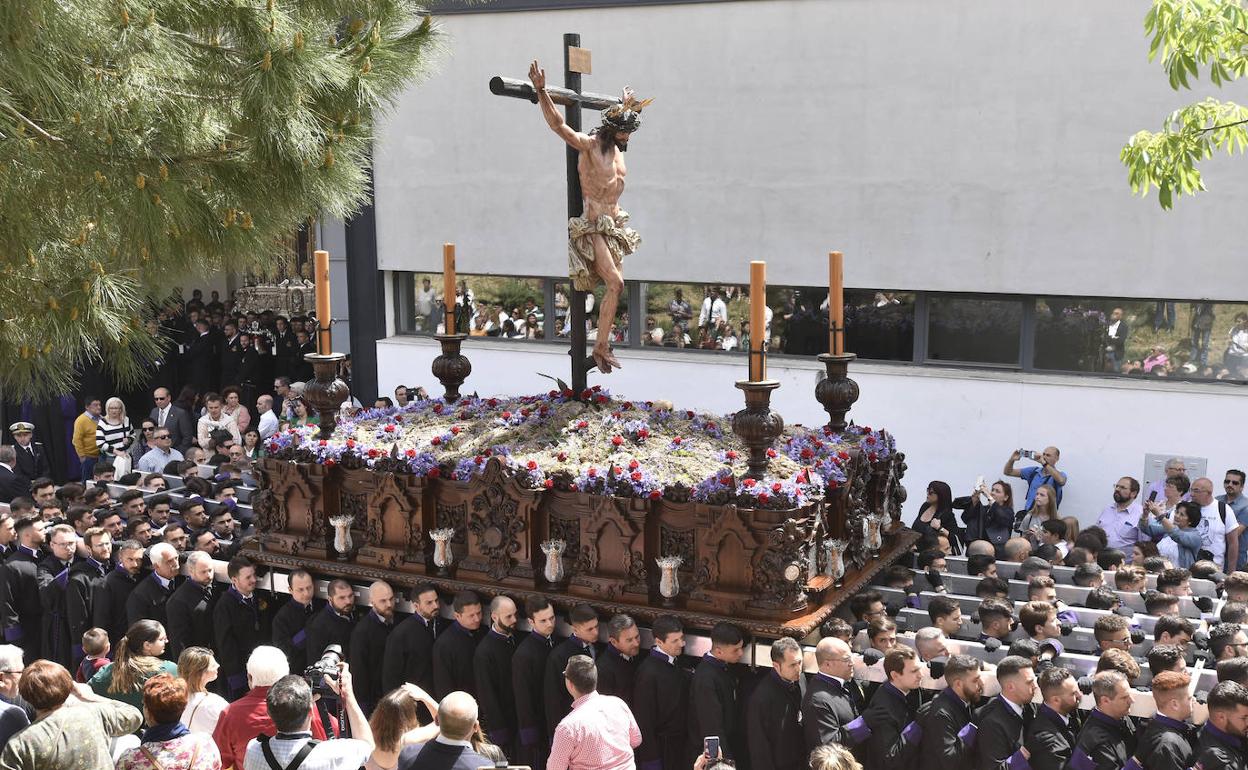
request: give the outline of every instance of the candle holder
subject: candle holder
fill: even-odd
[[[344,354],[331,352],[327,354],[306,354],[303,359],[312,365],[314,372],[314,378],[305,384],[302,398],[306,404],[317,412],[319,419],[319,439],[329,439],[335,429],[338,413],[342,404],[350,398],[350,387],[337,376],[338,365],[346,359]]]
[[[656,565],[660,568],[659,587],[659,592],[662,598],[662,606],[671,607],[675,606],[675,598],[679,593],[680,589],[678,573],[678,569],[683,562],[683,557],[675,555],[656,558]]]
[[[460,334],[434,335],[442,348],[442,354],[435,358],[432,364],[432,372],[445,388],[445,402],[452,403],[459,400],[460,396],[459,388],[470,374],[472,370],[471,362],[461,352],[461,345],[468,335]]]
[[[826,377],[817,383],[815,389],[815,398],[830,415],[828,427],[835,432],[842,432],[847,426],[845,415],[859,398],[860,392],[858,384],[847,376],[848,364],[856,359],[856,355],[851,353],[833,354],[824,354],[818,355],[818,360],[826,366]]]
[[[541,542],[539,547],[546,557],[543,572],[543,577],[549,586],[558,586],[562,584],[565,576],[563,557],[566,547],[566,541],[555,539]]]
[[[350,528],[354,522],[354,516],[348,514],[331,517],[329,521],[334,528],[334,548],[337,552],[337,561],[348,561],[353,545],[353,540],[351,535]]]
[[[451,544],[456,531],[452,528],[443,528],[430,531],[429,535],[434,544],[432,559],[438,577],[446,578],[451,576],[451,569],[454,562],[454,555]]]
[[[768,463],[767,452],[782,433],[784,425],[782,417],[770,409],[771,392],[781,384],[773,379],[758,382],[738,381],[735,385],[744,392],[746,407],[733,416],[732,430],[742,441],[749,451],[747,477],[761,480],[767,471]]]

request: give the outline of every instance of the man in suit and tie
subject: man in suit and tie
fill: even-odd
[[[16,466],[16,451],[12,445],[2,445],[0,449],[0,502],[9,503],[18,497],[29,497],[31,493],[30,480],[19,473]]]
[[[476,753],[468,744],[468,739],[476,731],[478,723],[478,706],[474,698],[466,692],[456,691],[445,696],[439,703],[437,718],[439,737],[425,743],[407,746],[402,749],[397,766],[399,770],[473,770],[484,767],[493,767],[494,762]]]
[[[977,770],[1001,770],[1009,766],[1014,755],[1029,760],[1030,752],[1023,745],[1024,728],[1034,717],[1035,711],[1032,703],[1036,688],[1036,679],[1032,660],[1019,656],[1007,656],[998,663],[996,675],[1002,692],[981,711],[977,740]]]
[[[744,636],[739,626],[722,621],[711,629],[711,648],[697,665],[690,684],[689,714],[690,722],[688,733],[691,757],[703,752],[703,739],[707,736],[719,736],[722,758],[735,760],[744,756],[745,747],[742,732],[738,696],[739,684],[738,677],[730,667],[739,663],[744,653]]]
[[[802,707],[803,727],[807,752],[818,746],[836,743],[851,747],[858,743],[846,726],[861,716],[864,707],[859,690],[853,680],[853,662],[849,644],[837,637],[827,637],[819,641],[814,652],[818,671],[810,681]]]
[[[196,436],[194,422],[188,412],[172,403],[170,391],[162,387],[154,390],[153,397],[155,405],[148,417],[155,423],[157,428],[164,428],[169,431],[171,447],[184,455]]]
[[[170,597],[165,607],[167,619],[166,627],[169,640],[167,650],[171,659],[176,660],[185,648],[195,646],[211,648],[213,640],[212,613],[215,605],[213,587],[213,566],[211,556],[201,551],[195,551],[188,555],[186,564],[188,579],[179,586]],[[302,671],[305,666],[301,663],[297,670]]]
[[[1042,699],[1037,715],[1025,729],[1023,745],[1031,756],[1030,763],[1033,770],[1062,770],[1070,758],[1080,729],[1077,719],[1077,710],[1081,697],[1076,678],[1068,669],[1054,667],[1044,671],[1037,677]]]
[[[175,581],[181,571],[177,549],[168,543],[160,542],[150,547],[147,552],[153,571],[138,583],[127,598],[126,606],[127,628],[140,620],[147,619],[156,621],[167,628],[168,624],[166,605],[176,588]]]
[[[16,456],[16,472],[30,482],[35,479],[49,476],[50,472],[49,464],[42,444],[33,441],[34,425],[28,422],[16,422],[8,427],[14,439]]]

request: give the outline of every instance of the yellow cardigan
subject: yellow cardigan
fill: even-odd
[[[96,440],[96,423],[84,412],[77,417],[74,423],[74,427],[72,443],[79,458],[98,457],[100,453]]]

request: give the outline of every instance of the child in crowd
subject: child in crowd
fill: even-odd
[[[110,643],[106,630],[99,628],[92,628],[84,632],[82,639],[82,648],[85,655],[76,672],[75,681],[84,683],[89,682],[95,673],[109,664]]]

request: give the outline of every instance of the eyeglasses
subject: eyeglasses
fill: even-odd
[[[1225,484],[1223,485],[1241,486],[1244,482],[1231,479],[1225,479],[1223,483]]]
[[[155,430],[155,426],[143,426],[142,429],[145,432],[149,432]]]
[[[156,440],[161,440],[170,439],[170,435],[168,434],[164,434],[160,435],[157,435],[153,437]]]
[[[156,396],[155,395],[154,400],[159,401],[165,401],[169,400],[169,396]]]

